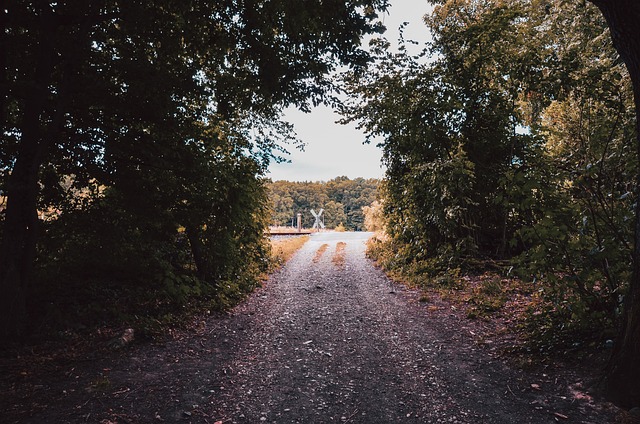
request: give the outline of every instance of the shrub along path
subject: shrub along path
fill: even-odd
[[[314,235],[292,260],[244,303],[225,316],[204,318],[196,330],[188,334],[181,334],[165,344],[137,344],[122,352],[96,355],[87,359],[42,361],[21,371],[15,363],[2,379],[0,421],[27,423],[150,423],[154,422],[235,423],[549,423],[557,422],[596,423],[613,422],[614,408],[593,398],[585,389],[590,384],[581,371],[572,368],[547,366],[524,371],[511,364],[487,343],[477,344],[480,325],[451,313],[450,306],[419,303],[419,294],[393,284],[363,256],[367,233],[325,233]]]

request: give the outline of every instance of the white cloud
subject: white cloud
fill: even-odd
[[[290,158],[293,163],[271,164],[269,177],[275,180],[306,181],[326,181],[339,176],[346,176],[352,179],[357,177],[372,178],[382,178],[384,171],[380,165],[381,151],[373,144],[363,144],[365,137],[363,133],[355,128],[355,125],[342,125],[335,123],[341,117],[325,106],[319,106],[307,114],[291,108],[286,113],[286,119],[294,123],[299,138],[307,144],[303,152],[292,149]]]

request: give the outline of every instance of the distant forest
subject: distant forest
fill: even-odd
[[[300,182],[278,181],[268,184],[269,199],[273,209],[271,225],[280,226],[290,226],[295,225],[294,219],[298,213],[302,214],[303,227],[308,228],[312,227],[315,220],[311,212],[312,208],[317,213],[320,209],[324,209],[324,223],[327,228],[335,228],[342,224],[347,230],[356,231],[364,231],[364,222],[363,207],[371,205],[376,199],[378,185],[380,181],[375,179],[356,178],[352,180],[344,176],[340,176],[327,182]]]

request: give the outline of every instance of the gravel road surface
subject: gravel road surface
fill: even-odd
[[[224,317],[204,318],[198,330],[161,345],[137,345],[124,352],[90,360],[51,364],[38,374],[13,383],[12,390],[5,390],[5,419],[1,422],[50,423],[264,423],[611,423],[611,411],[594,401],[574,375],[542,367],[525,372],[511,365],[487,344],[478,344],[474,324],[449,310],[418,302],[419,293],[394,284],[365,257],[365,243],[370,233],[326,233],[314,234],[290,262],[244,302]]]
[[[549,376],[532,376],[510,368],[492,356],[491,352],[475,345],[473,331],[465,327],[466,323],[452,315],[430,316],[427,306],[416,301],[418,294],[396,286],[365,258],[365,243],[371,233],[324,233],[314,235],[283,271],[273,277],[266,289],[238,309],[226,332],[219,332],[218,343],[233,346],[233,354],[223,361],[212,382],[217,389],[217,415],[227,422],[332,423],[550,423],[569,419],[563,411],[570,410],[574,422],[590,422],[589,414],[595,422],[603,422],[587,404],[584,413],[576,408],[574,396],[558,394],[552,402],[531,387],[538,381],[549,380]]]

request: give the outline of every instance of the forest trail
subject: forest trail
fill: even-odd
[[[314,235],[287,265],[227,316],[206,318],[197,332],[162,345],[137,345],[122,354],[54,366],[30,381],[30,389],[21,389],[0,405],[8,415],[1,422],[46,423],[223,423],[599,423],[611,422],[611,412],[596,402],[581,388],[585,383],[554,368],[524,371],[511,366],[487,345],[479,344],[471,321],[417,300],[420,294],[394,284],[365,257],[365,243],[370,233],[322,233]]]

